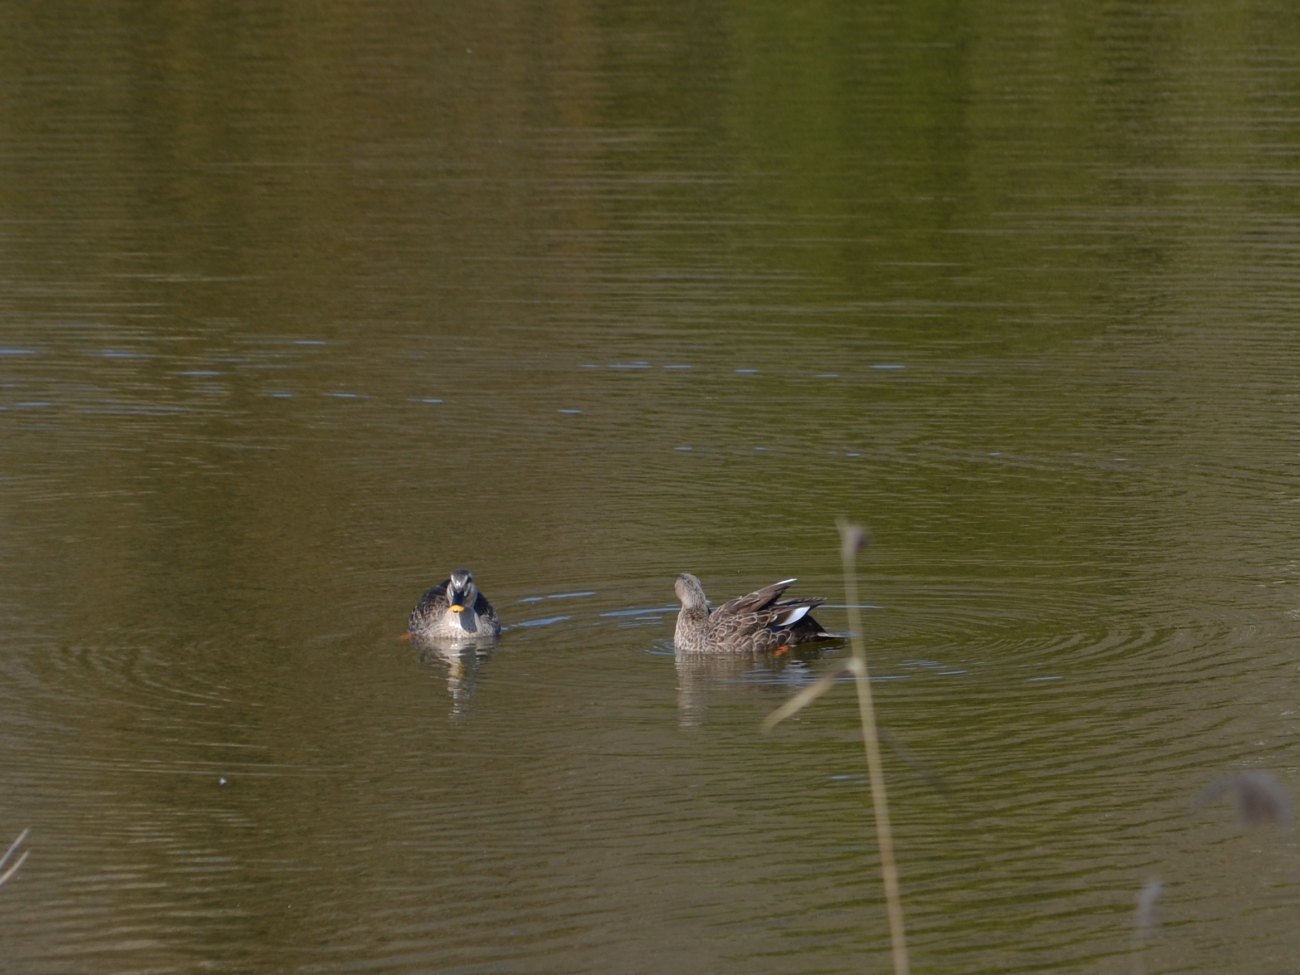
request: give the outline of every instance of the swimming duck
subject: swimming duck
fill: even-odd
[[[772,650],[830,637],[810,614],[810,610],[824,602],[821,597],[780,601],[780,596],[797,580],[788,578],[724,603],[711,611],[699,578],[684,572],[676,578],[675,591],[682,604],[677,620],[674,640],[677,651],[684,653],[722,653]]]
[[[448,579],[426,591],[409,616],[408,629],[412,637],[446,641],[467,641],[493,639],[500,634],[501,624],[492,606],[478,589],[470,571],[464,567],[452,571]]]

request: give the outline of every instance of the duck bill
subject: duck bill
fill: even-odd
[[[454,603],[449,606],[450,611],[454,613],[460,614],[464,611],[466,607],[462,604]]]

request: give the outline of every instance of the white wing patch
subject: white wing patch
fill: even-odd
[[[810,611],[811,607],[807,606],[798,606],[790,609],[784,613],[778,621],[778,625],[784,627],[793,625],[803,618]]]

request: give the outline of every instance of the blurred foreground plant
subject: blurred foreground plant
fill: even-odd
[[[28,856],[29,850],[24,850],[12,864],[9,863],[10,859],[29,833],[29,829],[24,829],[12,843],[0,859],[0,887],[13,877]]]
[[[852,656],[845,668],[829,674],[796,695],[764,720],[763,729],[769,731],[782,721],[796,714],[831,688],[847,673],[853,677],[857,693],[858,705],[891,939],[894,975],[908,975],[909,965],[903,909],[880,751],[880,744],[870,685],[856,575],[856,558],[868,543],[868,535],[863,528],[842,518],[836,519],[841,541],[841,550],[851,635]]]

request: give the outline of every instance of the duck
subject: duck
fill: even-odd
[[[781,600],[781,595],[798,580],[793,578],[782,580],[726,602],[711,611],[700,579],[689,573],[682,573],[676,578],[675,591],[682,604],[677,620],[674,641],[677,653],[730,653],[772,651],[831,637],[811,615],[809,611],[825,602],[823,597]]]
[[[450,574],[449,578],[427,590],[409,615],[408,630],[411,637],[437,641],[463,642],[494,639],[501,633],[501,624],[493,607],[478,588],[471,572],[466,568],[456,568]]]

